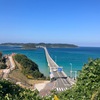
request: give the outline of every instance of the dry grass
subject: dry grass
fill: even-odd
[[[35,84],[42,83],[46,81],[47,80],[35,80],[29,79],[21,72],[22,70],[22,66],[16,61],[15,60],[13,56],[14,63],[15,61],[16,69],[11,72],[8,77],[9,77],[9,79],[15,83],[17,82],[21,82],[22,84],[20,86],[33,89]]]
[[[9,75],[9,78],[13,79],[19,82],[23,82],[23,83],[27,82],[27,78],[21,73],[19,69],[17,69],[13,70]]]
[[[20,73],[22,72],[18,69],[16,69],[12,71],[9,75],[9,79],[15,83],[17,82],[21,82],[23,85],[24,86],[20,85],[23,87],[34,89],[34,85],[36,84],[45,82],[45,80],[35,80],[29,79],[24,75],[22,74],[24,73]]]

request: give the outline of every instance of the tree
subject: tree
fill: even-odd
[[[20,54],[16,54],[14,57],[14,58],[22,67],[22,73],[27,76],[34,76],[32,77],[36,79],[37,78],[43,78],[44,80],[45,76],[39,71],[38,65],[34,62],[31,60],[27,58],[27,56]]]
[[[2,59],[2,52],[0,52],[0,62]]]
[[[100,100],[100,59],[94,59],[96,60],[90,59],[87,64],[84,65],[81,72],[80,73],[76,83],[72,88],[60,94],[59,93],[59,98],[62,100]]]
[[[2,62],[5,63],[6,63],[6,58],[4,57],[2,57]]]
[[[2,63],[0,63],[0,69],[4,69],[8,66],[6,64]]]
[[[5,80],[0,80],[0,100],[42,100],[41,96],[40,98],[38,94],[40,93],[36,90],[34,91],[32,91],[28,89],[24,89],[17,85]]]

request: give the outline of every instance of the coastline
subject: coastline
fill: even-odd
[[[70,63],[72,63],[73,71],[80,70],[81,70],[83,65],[88,61],[88,58],[100,58],[100,48],[94,47],[79,47],[77,48],[48,48],[48,50],[50,54],[50,55],[53,59],[58,65],[63,67],[63,69],[67,74],[69,77],[70,73]],[[45,57],[44,50],[41,48],[39,48],[35,50],[27,50],[19,48],[4,46],[2,47],[0,47],[0,51],[2,51],[4,55],[14,53],[14,52],[17,53],[23,54],[25,55],[32,60],[37,63],[41,72],[44,73],[45,76],[49,76],[49,71],[47,63]]]

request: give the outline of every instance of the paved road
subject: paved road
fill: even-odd
[[[51,91],[55,89],[55,82],[50,82],[47,84],[46,85],[39,93],[40,96],[46,96],[51,94]]]
[[[55,79],[55,89],[58,91],[64,91],[69,88],[75,83],[73,82],[72,82],[70,78],[66,75],[64,71],[59,72],[57,69],[60,67],[53,61],[53,60],[50,56],[46,48],[47,47],[41,47],[44,48],[45,52],[48,65],[50,69],[50,71],[53,75],[53,76]]]

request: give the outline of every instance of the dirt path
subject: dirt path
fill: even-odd
[[[9,80],[8,79],[8,75],[11,71],[15,69],[15,64],[13,60],[12,55],[8,56],[8,58],[10,63],[10,67],[7,69],[3,69],[3,79]]]

